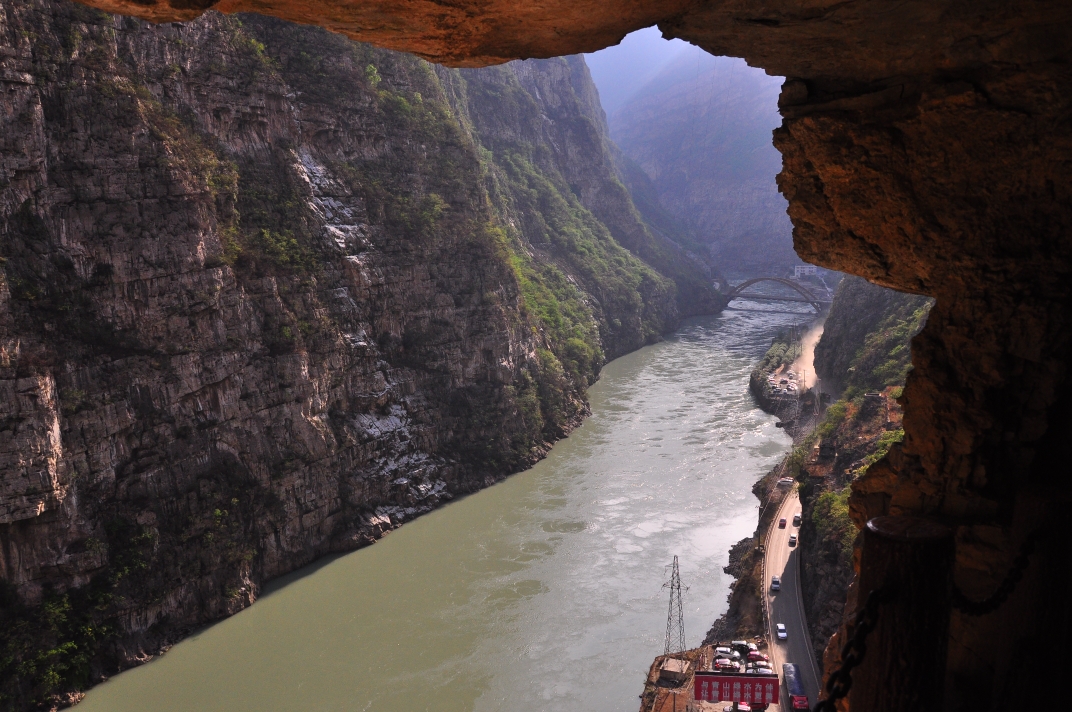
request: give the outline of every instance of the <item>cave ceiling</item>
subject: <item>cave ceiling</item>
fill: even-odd
[[[1029,63],[1067,56],[1072,39],[1068,30],[1072,15],[1072,3],[1037,0],[1033,2],[911,0],[906,2],[823,0],[708,1],[684,0],[546,0],[538,3],[509,0],[392,0],[101,0],[89,0],[85,3],[108,11],[160,22],[188,20],[210,9],[226,13],[255,12],[299,23],[319,25],[353,39],[419,55],[432,61],[455,66],[475,66],[533,57],[547,57],[594,51],[618,42],[628,33],[657,23],[665,34],[695,43],[714,54],[739,56],[775,75],[870,82],[923,71],[954,69],[1000,62]]]

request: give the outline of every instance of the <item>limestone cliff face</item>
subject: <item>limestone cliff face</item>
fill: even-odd
[[[678,319],[675,282],[616,243],[611,233],[644,232],[639,220],[604,226],[597,214],[636,214],[606,163],[600,131],[565,135],[541,158],[556,174],[529,166],[527,178],[546,187],[544,204],[521,205],[511,186],[500,186],[505,158],[479,144],[495,102],[458,101],[468,79],[408,57],[274,20],[209,15],[187,25],[152,26],[62,2],[0,2],[0,560],[0,708],[20,707],[89,684],[108,671],[135,663],[192,628],[250,605],[263,582],[333,551],[353,549],[457,494],[482,487],[536,459],[585,413],[584,392],[606,356],[643,344]],[[507,71],[537,91],[557,123],[585,125],[587,77],[574,61]],[[587,226],[598,252],[579,242],[544,250],[510,220],[555,223],[554,200],[568,219]],[[559,174],[584,184],[576,196],[562,195]],[[526,122],[548,121],[537,111]]]

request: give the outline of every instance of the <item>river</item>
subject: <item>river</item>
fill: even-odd
[[[534,468],[404,525],[371,547],[327,560],[273,583],[253,607],[191,636],[155,661],[117,676],[89,692],[78,712],[272,712],[277,711],[506,712],[634,712],[650,661],[663,650],[668,596],[662,587],[674,554],[681,558],[687,644],[698,645],[713,620],[725,610],[731,578],[722,572],[731,545],[754,531],[758,504],[749,489],[789,449],[790,439],[753,402],[747,390],[748,373],[779,329],[804,323],[808,316],[785,313],[729,311],[690,321],[668,339],[609,363],[589,393],[593,415]]]

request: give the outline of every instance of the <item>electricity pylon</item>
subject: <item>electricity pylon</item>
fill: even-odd
[[[678,556],[674,555],[671,578],[662,588],[670,588],[670,596],[667,621],[664,655],[668,655],[672,652],[680,653],[685,651],[685,637],[683,621],[682,592],[682,587],[679,570]]]

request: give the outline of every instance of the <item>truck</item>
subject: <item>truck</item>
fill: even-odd
[[[794,710],[810,710],[809,701],[801,680],[801,674],[798,666],[793,663],[786,663],[782,665],[784,683],[790,702],[790,708]]]

